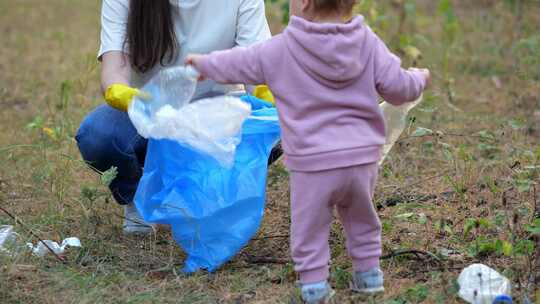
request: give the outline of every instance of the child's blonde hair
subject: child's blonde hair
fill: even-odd
[[[312,0],[316,11],[321,13],[330,12],[336,12],[342,14],[348,14],[352,13],[353,8],[357,1],[355,0]]]

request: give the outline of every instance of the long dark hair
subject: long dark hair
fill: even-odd
[[[172,15],[172,6],[168,0],[130,0],[125,43],[127,43],[130,59],[130,64],[135,71],[142,73],[146,72],[153,68],[158,63],[163,66],[169,64],[175,60],[178,52],[178,45],[175,33]]]

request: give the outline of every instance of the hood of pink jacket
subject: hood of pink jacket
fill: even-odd
[[[372,55],[373,47],[367,40],[374,35],[369,35],[367,26],[362,16],[357,16],[349,22],[344,24],[324,23],[313,23],[299,17],[292,16],[289,25],[284,33],[285,42],[295,60],[312,77],[328,87],[335,88],[347,87],[351,82],[355,82],[363,72]]]

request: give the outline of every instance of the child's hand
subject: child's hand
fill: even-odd
[[[421,68],[409,68],[409,71],[419,72],[419,73],[423,74],[426,80],[426,88],[430,86],[431,82],[431,76],[430,71],[429,69]]]
[[[185,63],[186,65],[190,65],[194,67],[200,74],[199,64],[199,60],[205,55],[194,54],[190,54],[186,56]],[[202,81],[206,79],[206,77],[201,73],[198,79],[198,81]]]

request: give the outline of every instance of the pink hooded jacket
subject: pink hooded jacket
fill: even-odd
[[[285,31],[269,40],[250,47],[214,52],[202,58],[197,65],[202,75],[223,83],[267,84],[275,95],[282,131],[282,144],[285,154],[285,164],[292,171],[317,171],[377,162],[380,158],[381,148],[385,141],[385,125],[378,103],[379,95],[389,102],[397,105],[417,99],[425,88],[426,82],[423,74],[402,69],[400,59],[392,54],[376,34],[365,24],[362,16],[358,16],[345,24],[315,23],[293,16]]]

